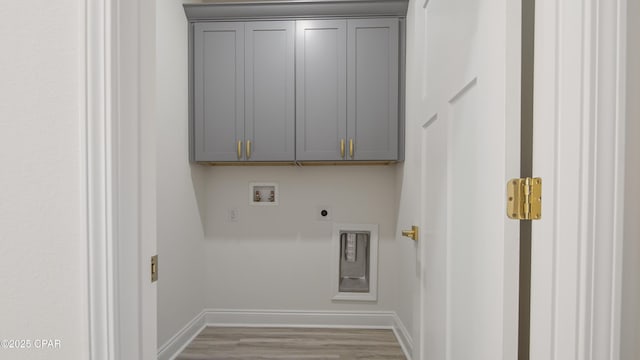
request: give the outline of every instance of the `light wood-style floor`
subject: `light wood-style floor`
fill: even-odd
[[[375,360],[402,360],[406,359],[398,342],[391,330],[365,329],[268,328],[215,327],[206,327],[175,360],[220,360],[224,359],[263,360],[285,359],[290,360],[298,359],[305,360],[331,359],[350,360],[360,359]]]

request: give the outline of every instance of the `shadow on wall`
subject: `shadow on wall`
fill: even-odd
[[[207,185],[206,181],[209,168],[206,166],[191,163],[190,166],[190,171],[195,197],[196,200],[203,234],[204,234],[206,229],[205,222],[207,218],[206,191]]]
[[[399,163],[395,165],[396,171],[396,177],[395,182],[396,190],[394,207],[394,212],[396,215],[394,219],[393,229],[395,229],[394,234],[401,234],[400,221],[400,211],[399,213],[400,208],[402,192],[402,186],[404,182],[404,176],[405,178],[404,169],[404,163]]]

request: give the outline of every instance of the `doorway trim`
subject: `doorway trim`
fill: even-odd
[[[626,0],[585,0],[571,3],[552,0],[536,0],[536,22],[534,136],[533,174],[543,178],[544,211],[542,220],[534,223],[532,237],[531,358],[556,360],[567,359],[618,359],[620,339],[620,313],[622,249],[623,239],[625,90],[626,26]]]
[[[87,259],[88,269],[88,306],[89,356],[90,360],[155,359],[157,354],[155,320],[155,287],[146,276],[149,270],[142,255],[155,250],[155,146],[153,140],[154,129],[152,119],[154,93],[153,88],[154,65],[143,63],[154,55],[155,39],[155,14],[152,0],[85,0],[85,34],[84,38],[85,56],[85,92],[84,99],[86,120],[82,134],[85,146]]]
[[[111,61],[111,13],[108,0],[86,1],[85,2],[85,67],[84,71],[85,89],[85,122],[83,130],[85,152],[86,194],[86,218],[88,281],[88,307],[89,355],[91,360],[114,360],[116,352],[115,336],[116,332],[116,305],[114,293],[113,228],[113,180],[111,151],[114,144],[111,129],[111,90],[110,82],[112,65]]]

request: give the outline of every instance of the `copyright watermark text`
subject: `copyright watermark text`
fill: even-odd
[[[0,351],[7,350],[57,350],[61,348],[62,344],[61,340],[59,339],[41,338],[43,339],[0,339]]]

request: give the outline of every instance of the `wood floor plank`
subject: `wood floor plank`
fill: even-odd
[[[384,329],[347,329],[305,328],[269,328],[247,327],[206,327],[184,350],[175,360],[289,360],[293,359],[308,360],[406,360],[401,348],[392,331]]]

